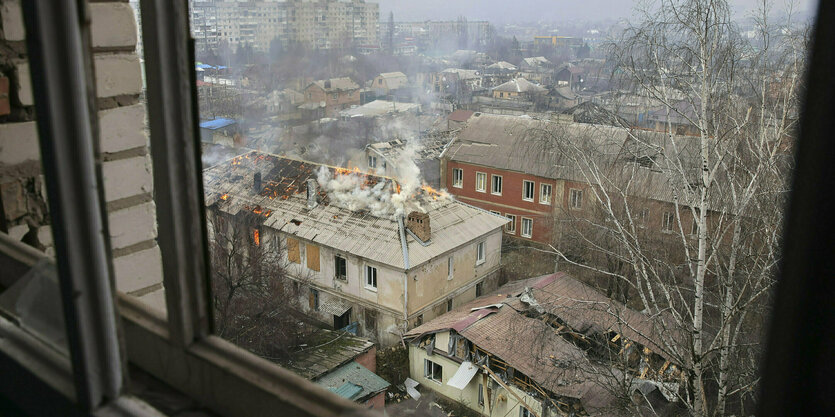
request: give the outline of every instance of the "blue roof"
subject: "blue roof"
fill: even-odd
[[[221,128],[237,123],[235,120],[223,118],[218,118],[210,121],[201,122],[199,126],[202,128],[213,130]]]
[[[221,65],[215,66],[207,64],[197,64],[196,63],[195,68],[202,69],[216,69],[220,70],[228,68],[225,66],[219,66]]]
[[[355,361],[351,361],[328,373],[314,382],[327,388],[338,395],[351,400],[362,399],[370,395],[382,391],[391,385],[388,382]]]

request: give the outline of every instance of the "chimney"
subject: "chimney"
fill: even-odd
[[[318,204],[317,197],[318,199],[318,186],[316,180],[312,178],[308,178],[306,183],[307,185],[307,205],[308,209],[314,209]]]
[[[422,241],[425,242],[429,241],[431,237],[430,220],[428,214],[420,212],[414,211],[407,216],[407,228]]]
[[[260,172],[256,172],[253,177],[254,180],[253,184],[254,192],[259,195],[262,190],[261,187],[262,183],[261,178],[261,174]]]

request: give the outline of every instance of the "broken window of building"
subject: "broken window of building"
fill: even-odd
[[[463,169],[459,168],[453,168],[453,181],[452,186],[458,188],[462,188],[463,186]]]
[[[424,358],[424,375],[426,378],[435,382],[442,383],[442,366],[434,362]]]
[[[503,177],[499,175],[492,175],[492,184],[491,193],[497,195],[501,195],[502,193],[502,187]]]
[[[535,184],[533,181],[523,180],[523,186],[522,199],[526,201],[534,201],[534,194]]]
[[[308,268],[314,271],[320,271],[319,247],[315,245],[307,244],[306,247],[306,259]]]
[[[476,174],[476,182],[475,187],[476,191],[481,192],[486,192],[486,181],[487,177],[486,173],[478,172]]]
[[[540,187],[540,198],[539,202],[542,204],[551,204],[552,194],[552,185],[543,183]]]
[[[532,219],[523,217],[522,219],[522,223],[521,236],[529,238],[532,237],[533,220]]]
[[[510,221],[505,227],[505,229],[508,233],[515,234],[516,230],[516,216],[511,214],[506,214],[506,216]]]
[[[369,265],[367,265],[365,269],[365,284],[366,288],[375,290],[376,292],[377,286],[377,268]]]
[[[336,279],[343,280],[347,280],[347,263],[346,259],[336,254],[335,258],[335,275]]]

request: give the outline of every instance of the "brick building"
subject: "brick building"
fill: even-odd
[[[315,81],[306,87],[304,91],[304,96],[305,104],[300,108],[310,110],[319,109],[319,116],[333,117],[337,115],[340,110],[344,110],[349,108],[353,105],[361,105],[361,90],[359,85],[348,77],[343,77],[331,79]]]

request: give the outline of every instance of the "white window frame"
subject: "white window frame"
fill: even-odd
[[[520,404],[519,407],[519,417],[534,417],[534,414],[525,407],[524,405]]]
[[[453,168],[452,170],[453,178],[452,182],[452,186],[456,188],[463,188],[463,169],[461,168]]]
[[[377,157],[369,154],[368,157],[368,166],[371,168],[376,168],[377,166]]]
[[[475,191],[485,193],[487,192],[487,187],[486,185],[488,178],[487,174],[483,172],[476,172]]]
[[[492,195],[496,195],[501,196],[503,189],[503,175],[491,174],[491,185],[490,190]],[[498,188],[498,191],[495,189]]]
[[[553,185],[545,183],[540,183],[540,192],[539,203],[545,205],[551,205],[553,198]],[[546,187],[549,190],[547,194],[545,192]]]
[[[521,221],[520,236],[524,237],[525,238],[532,238],[533,226],[533,219],[528,217],[521,217]],[[526,233],[525,228],[526,230],[526,221],[529,222],[530,228],[529,233]]]
[[[569,188],[569,199],[568,203],[569,205],[569,209],[574,210],[582,210],[583,194],[583,190],[574,188]]]
[[[535,188],[536,182],[528,180],[523,180],[522,185],[522,200],[532,202],[534,201],[536,192]],[[528,191],[530,192],[528,197]]]
[[[431,381],[436,383],[443,384],[443,367],[439,364],[428,359],[424,359],[424,378]],[[439,379],[436,379],[436,370],[438,370],[439,375]]]
[[[379,276],[377,267],[370,265],[366,264],[364,268],[364,285],[366,289],[376,292],[378,287],[379,282],[378,280]],[[373,278],[373,282],[371,282],[371,278]]]
[[[661,232],[666,233],[673,233],[674,229],[675,221],[675,215],[673,212],[665,211],[662,216]]]
[[[638,225],[641,228],[646,228],[649,220],[650,215],[650,211],[648,208],[644,208],[639,212]]]
[[[505,226],[505,231],[510,234],[516,234],[516,225],[517,217],[516,215],[507,213],[505,217],[512,221]]]
[[[486,260],[486,241],[481,241],[476,244],[476,266],[483,264]]]

